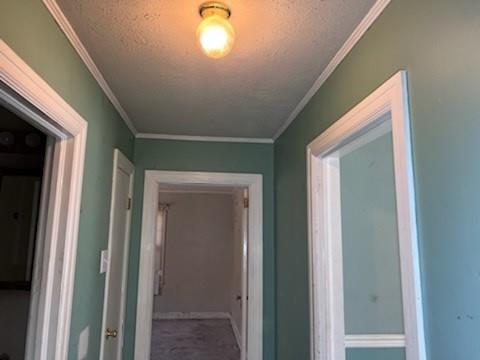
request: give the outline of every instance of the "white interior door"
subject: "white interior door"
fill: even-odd
[[[133,166],[120,151],[115,149],[112,191],[108,253],[108,265],[106,278],[103,323],[101,346],[101,359],[110,360],[120,360],[122,356],[126,287],[126,278],[128,263],[129,234],[131,205],[131,198],[133,183]]]

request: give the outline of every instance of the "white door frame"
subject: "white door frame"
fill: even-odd
[[[374,348],[405,347],[407,360],[426,360],[424,337],[422,302],[417,235],[414,187],[406,72],[402,71],[395,75],[314,140],[307,147],[307,175],[309,226],[309,250],[311,321],[311,352],[313,360],[345,360],[345,347],[355,348],[368,347]],[[341,238],[340,179],[338,168],[339,150],[358,145],[385,132],[392,130],[395,183],[403,301],[404,325],[405,335],[373,335],[345,336],[344,325],[342,261]]]
[[[45,171],[46,186],[44,186],[40,208],[40,220],[38,229],[37,242],[42,246],[35,256],[32,283],[31,308],[29,318],[26,352],[26,359],[45,360],[62,360],[68,358],[68,350],[76,258],[78,230],[87,128],[87,122],[10,48],[4,41],[0,39],[0,102],[51,137],[47,144],[47,163],[49,167]]]
[[[134,166],[126,156],[119,150],[115,148],[114,153],[111,202],[109,227],[108,248],[108,264],[106,274],[104,292],[104,299],[100,346],[100,359],[104,358],[104,350],[106,338],[104,333],[107,326],[106,322],[107,318],[108,293],[111,270],[111,250],[113,239],[114,213],[116,204],[115,197],[118,172],[123,171],[129,175],[129,185],[128,196],[130,204],[128,210],[125,229],[124,258],[121,279],[122,283],[121,287],[120,312],[119,316],[120,320],[120,327],[118,332],[120,336],[118,340],[118,359],[122,359],[122,352],[124,340],[124,327],[126,300],[128,266],[130,239],[131,211],[131,203],[133,195]]]
[[[198,185],[246,187],[249,191],[248,267],[248,296],[247,335],[248,348],[246,354],[242,352],[242,360],[261,360],[263,356],[263,204],[262,175],[255,174],[194,172],[147,170],[145,176],[141,241],[136,324],[135,353],[135,360],[150,360],[152,311],[153,307],[154,262],[155,218],[161,185]]]

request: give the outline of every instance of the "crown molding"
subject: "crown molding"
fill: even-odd
[[[327,66],[314,83],[289,116],[275,134],[273,138],[276,141],[294,120],[324,83],[362,37],[387,6],[391,0],[377,0],[367,14],[332,59]]]
[[[132,122],[111,89],[100,71],[89,54],[68,20],[55,0],[43,0],[44,4],[76,51],[100,86],[131,132],[136,135],[137,131]]]
[[[219,142],[242,143],[254,143],[269,144],[273,144],[274,140],[269,138],[254,138],[232,137],[201,136],[177,135],[160,134],[150,133],[137,133],[135,138],[146,139],[168,140],[187,141],[192,141],[215,142]]]

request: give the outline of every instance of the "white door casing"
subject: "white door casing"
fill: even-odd
[[[249,240],[248,236],[249,224],[249,194],[246,188],[243,193],[244,206],[242,216],[242,264],[241,279],[242,283],[241,296],[242,318],[241,331],[241,360],[247,360],[247,355],[246,351],[248,348],[248,308],[249,304],[248,283],[248,250]]]
[[[10,48],[4,41],[0,39],[0,103],[14,112],[49,136],[46,159],[45,182],[42,191],[37,238],[37,244],[42,246],[35,256],[32,283],[32,295],[26,346],[26,359],[45,360],[62,360],[68,358],[68,350],[76,259],[78,230],[87,128],[87,122]]]
[[[133,192],[134,166],[119,150],[114,149],[114,158],[110,217],[108,247],[108,264],[106,273],[104,303],[101,339],[100,360],[121,360],[124,337],[124,322],[125,314],[129,248],[132,194]],[[117,333],[112,336],[106,337],[107,329]]]
[[[248,277],[247,282],[249,288],[241,293],[248,294],[248,304],[243,305],[247,310],[247,324],[241,324],[247,331],[246,341],[248,345],[246,351],[242,352],[243,360],[261,360],[263,356],[263,204],[262,175],[254,174],[218,173],[146,170],[145,174],[140,253],[139,278],[136,321],[135,354],[135,360],[150,360],[151,334],[151,326],[153,307],[154,262],[155,220],[160,189],[160,185],[195,185],[243,187],[248,189],[249,200],[248,215]]]
[[[426,360],[423,320],[423,315],[416,222],[415,199],[406,78],[406,72],[400,71],[320,135],[307,146],[307,174],[309,233],[310,300],[311,308],[311,360],[345,360],[345,348],[375,348],[404,347],[407,360]],[[403,308],[404,336],[392,335],[355,335],[345,336],[342,280],[342,265],[340,179],[338,167],[340,149],[353,148],[387,130],[392,132],[396,204]]]

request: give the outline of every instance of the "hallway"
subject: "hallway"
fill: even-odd
[[[164,0],[1,0],[0,5],[0,105],[46,137],[41,147],[32,146],[31,130],[0,127],[0,212],[13,229],[0,228],[0,360],[480,360],[480,163],[479,159],[480,119],[480,9],[480,0],[388,0],[214,1],[176,2]],[[206,197],[216,185],[225,188],[215,196],[229,196],[225,187],[249,190],[239,203],[243,214],[241,242],[220,231],[219,224],[232,212],[225,207],[211,215],[206,210]],[[22,196],[20,179],[35,179],[35,201]],[[198,196],[195,207],[175,198],[188,186],[202,188],[187,194]],[[180,209],[194,214],[188,221],[167,224]],[[31,159],[41,154],[45,160],[40,170]],[[23,212],[24,202],[36,211]],[[0,123],[6,120],[6,112],[0,111]]]

